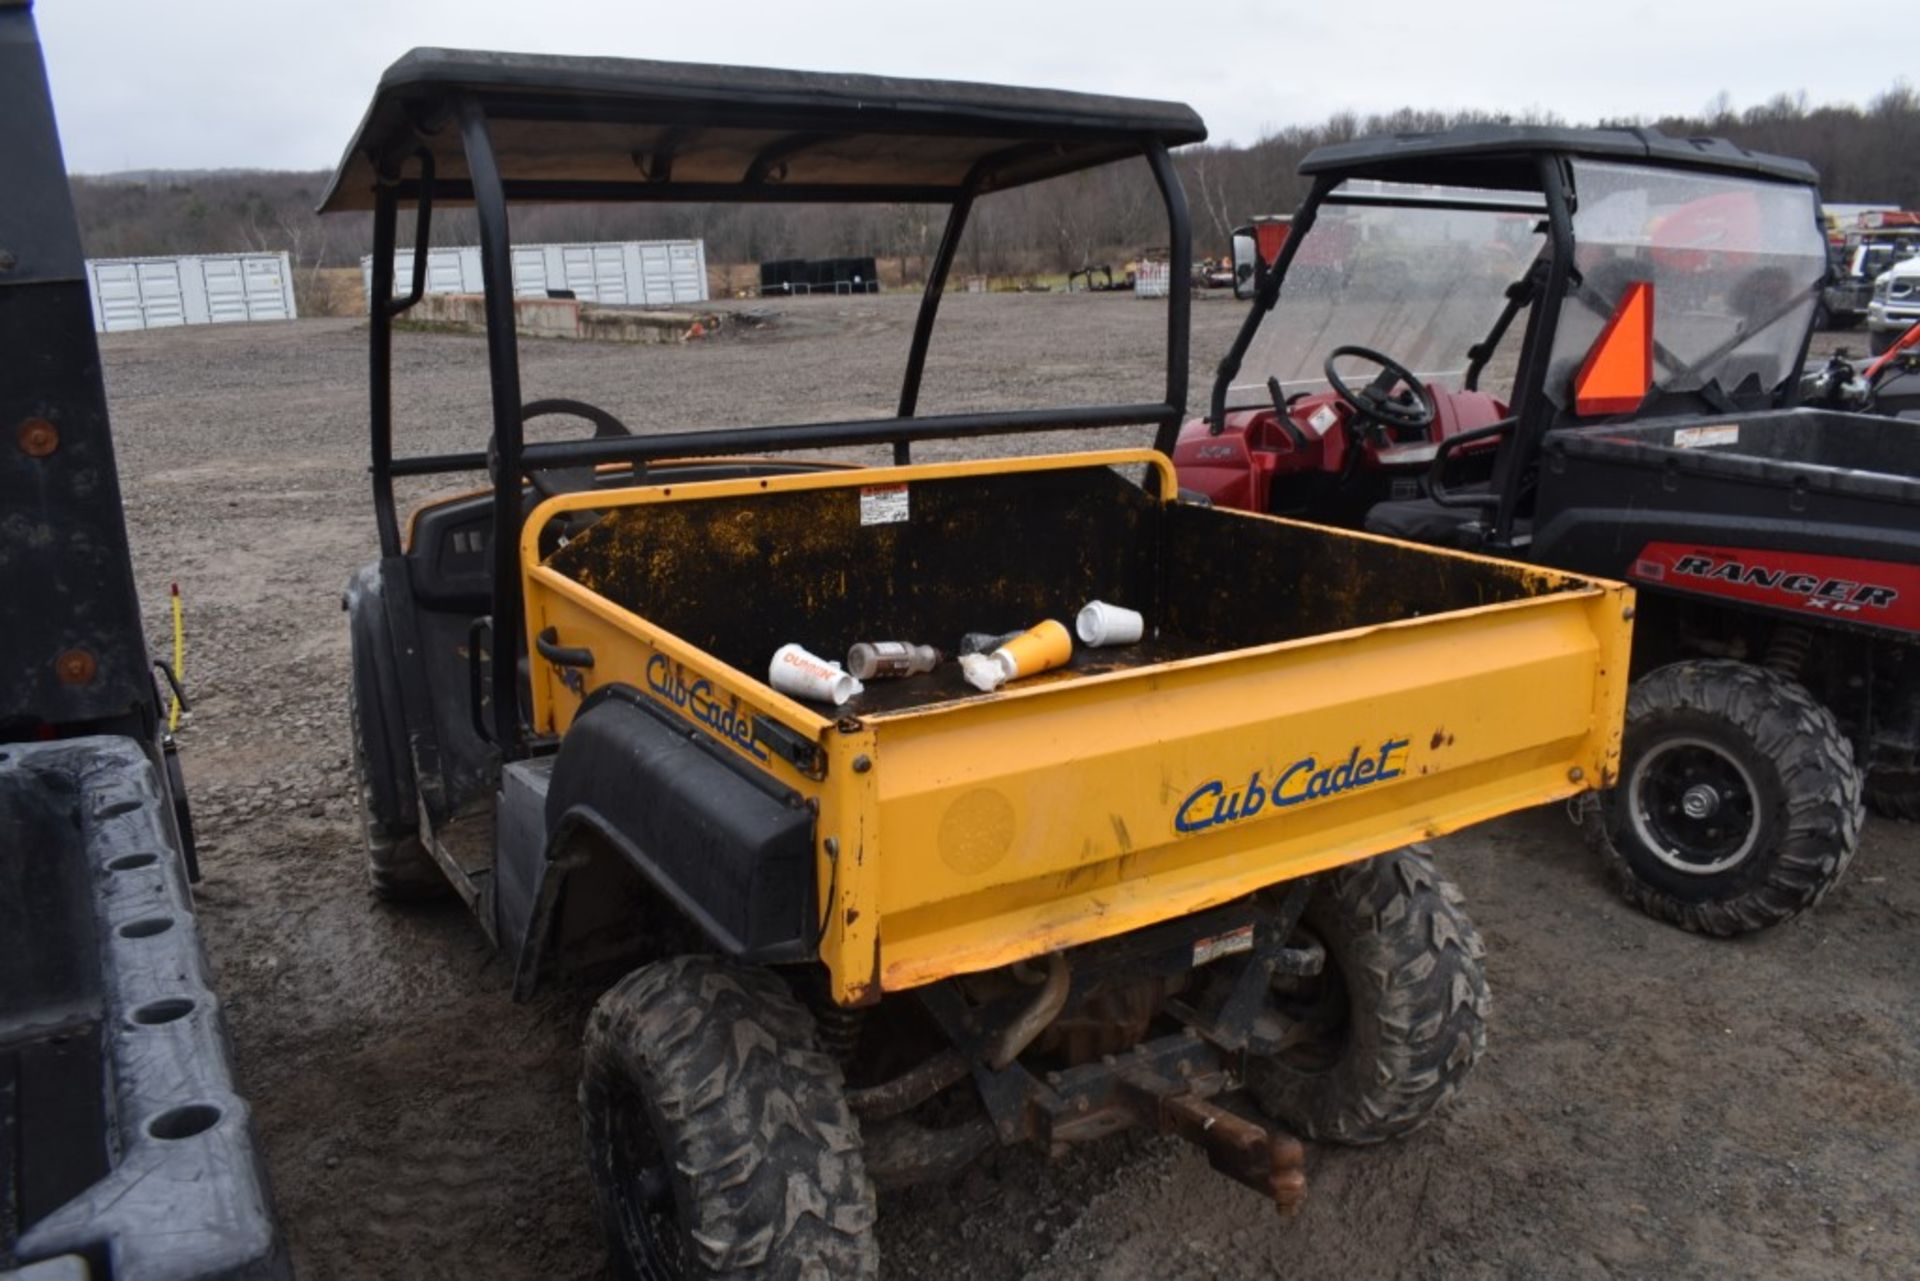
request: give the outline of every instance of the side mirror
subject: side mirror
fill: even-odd
[[[1233,285],[1235,297],[1242,300],[1251,299],[1256,293],[1260,274],[1257,242],[1250,229],[1236,232],[1232,235]]]

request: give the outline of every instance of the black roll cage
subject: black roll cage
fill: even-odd
[[[1038,143],[1019,143],[984,157],[958,186],[911,184],[884,186],[685,183],[657,174],[640,181],[504,179],[496,160],[490,124],[514,108],[490,108],[477,93],[453,97],[447,121],[457,129],[469,177],[438,177],[432,152],[421,147],[379,173],[374,195],[369,358],[371,480],[382,557],[398,557],[403,549],[394,491],[394,478],[485,470],[493,476],[492,635],[510,638],[516,660],[525,628],[517,535],[523,516],[523,485],[502,482],[533,470],[625,462],[640,467],[657,460],[891,444],[896,466],[911,462],[911,442],[1123,426],[1153,426],[1155,448],[1170,455],[1186,412],[1191,298],[1179,287],[1168,295],[1165,388],[1161,402],[921,416],[916,411],[932,329],[957,250],[985,172]],[[635,201],[940,203],[949,210],[918,309],[896,411],[893,418],[682,431],[608,439],[531,443],[525,442],[511,267],[509,205],[547,201]],[[493,423],[491,450],[395,458],[393,449],[392,321],[419,301],[425,289],[431,215],[436,198],[473,203],[478,220]],[[1168,218],[1171,279],[1179,283],[1190,276],[1191,226],[1187,201],[1164,138],[1143,131],[1128,154],[1142,156],[1150,167]],[[490,686],[494,740],[506,760],[527,754],[519,714],[518,662],[495,659]],[[415,251],[409,292],[393,298],[398,217],[403,202],[415,206]]]

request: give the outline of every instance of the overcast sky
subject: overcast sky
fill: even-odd
[[[1200,112],[1216,141],[1250,142],[1274,127],[1317,121],[1338,110],[1377,111],[1403,107],[1553,112],[1569,120],[1699,111],[1723,89],[1738,107],[1802,91],[1811,102],[1868,100],[1920,64],[1913,37],[1836,27],[1804,0],[1668,0],[1643,5],[1542,0],[1378,0],[1305,4],[1131,0],[1065,4],[1036,0],[953,0],[940,4],[798,0],[252,0],[38,0],[37,11],[70,169],[92,173],[151,168],[331,168],[387,63],[414,45],[613,55],[990,81],[1185,100]]]

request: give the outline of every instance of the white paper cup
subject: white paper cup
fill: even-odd
[[[793,642],[775,651],[770,666],[770,685],[781,692],[799,697],[841,705],[863,690],[862,684],[843,670],[839,664],[823,659]]]
[[[1140,640],[1144,633],[1144,618],[1140,612],[1095,600],[1087,605],[1076,616],[1076,632],[1082,643],[1095,647],[1132,644]]]

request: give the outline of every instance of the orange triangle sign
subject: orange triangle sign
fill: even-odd
[[[1652,380],[1653,283],[1649,282],[1630,283],[1615,311],[1589,351],[1575,378],[1575,413],[1582,416],[1635,412],[1642,405]]]

